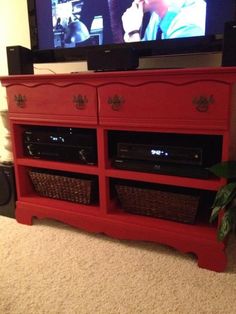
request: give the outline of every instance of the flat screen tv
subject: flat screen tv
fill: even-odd
[[[76,61],[85,60],[90,56],[96,56],[99,52],[118,51],[116,55],[121,56],[129,51],[135,52],[135,56],[142,57],[147,57],[159,55],[182,54],[219,51],[222,49],[222,41],[225,21],[235,21],[236,0],[134,0],[28,0],[28,9],[31,40],[31,47],[35,63]]]

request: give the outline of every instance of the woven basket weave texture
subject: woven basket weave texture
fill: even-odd
[[[91,202],[92,184],[92,180],[87,180],[78,178],[68,177],[61,175],[57,175],[30,170],[29,175],[34,187],[35,191],[41,196],[57,199],[69,201],[77,203],[86,204],[90,204]]]
[[[200,196],[191,195],[178,193],[161,191],[136,187],[132,186],[119,185],[115,185],[116,192],[119,200],[123,209],[128,212],[135,214],[139,214],[144,215],[162,218],[179,221],[187,223],[194,223],[196,216],[199,203]]]

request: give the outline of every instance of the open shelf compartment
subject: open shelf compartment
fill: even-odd
[[[147,182],[122,179],[110,178],[110,194],[111,204],[110,213],[116,213],[135,216],[148,217],[154,219],[158,218],[182,223],[195,224],[203,224],[210,226],[209,221],[213,200],[215,196],[215,192],[198,189],[165,185]]]
[[[223,137],[219,135],[191,134],[157,132],[125,131],[110,130],[108,133],[108,168],[130,171],[134,171],[142,173],[151,173],[155,174],[189,178],[204,179],[211,180],[216,178],[209,172],[207,168],[216,163],[222,161],[222,149]]]
[[[13,133],[15,138],[16,148],[16,158],[27,158],[39,160],[67,162],[67,163],[88,165],[97,166],[97,138],[96,129],[92,128],[65,127],[52,125],[48,126],[41,125],[19,124],[13,124]]]
[[[80,206],[85,207],[99,208],[99,189],[98,178],[96,175],[92,175],[79,173],[73,173],[64,171],[40,168],[35,168],[22,166],[18,166],[17,169],[21,182],[19,189],[19,200],[30,201],[31,203],[34,198],[37,205],[39,200],[42,199],[41,203],[44,204],[52,202],[57,203],[63,202],[64,206],[73,207]]]

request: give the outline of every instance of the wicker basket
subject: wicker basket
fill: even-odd
[[[35,191],[41,196],[47,197],[55,199],[64,200],[87,205],[92,203],[92,202],[96,201],[97,191],[97,186],[94,179],[87,179],[76,177],[72,177],[66,173],[50,172],[38,170],[29,170],[29,176],[33,184]]]
[[[129,213],[145,215],[149,216],[156,217],[188,223],[194,223],[196,216],[200,198],[199,196],[163,191],[141,188],[133,186],[119,185],[115,185],[116,192],[119,200],[123,209]]]

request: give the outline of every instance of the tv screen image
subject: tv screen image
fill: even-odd
[[[87,52],[92,49],[113,49],[130,47],[137,50],[140,56],[163,54],[171,54],[220,50],[225,21],[235,20],[235,0],[148,0],[32,0],[28,0],[28,8],[32,51],[44,52],[44,59],[50,58],[54,61],[68,61],[76,59],[86,59]],[[46,50],[52,52],[47,55]]]
[[[168,1],[164,0],[160,1],[142,0],[113,1],[75,0],[59,1],[51,0],[52,21],[53,41],[54,48],[74,47],[84,42],[94,45],[98,45],[130,42],[137,41],[159,40],[164,39],[201,36],[205,36],[207,3],[203,0],[182,0]],[[160,6],[161,1],[164,5]]]

